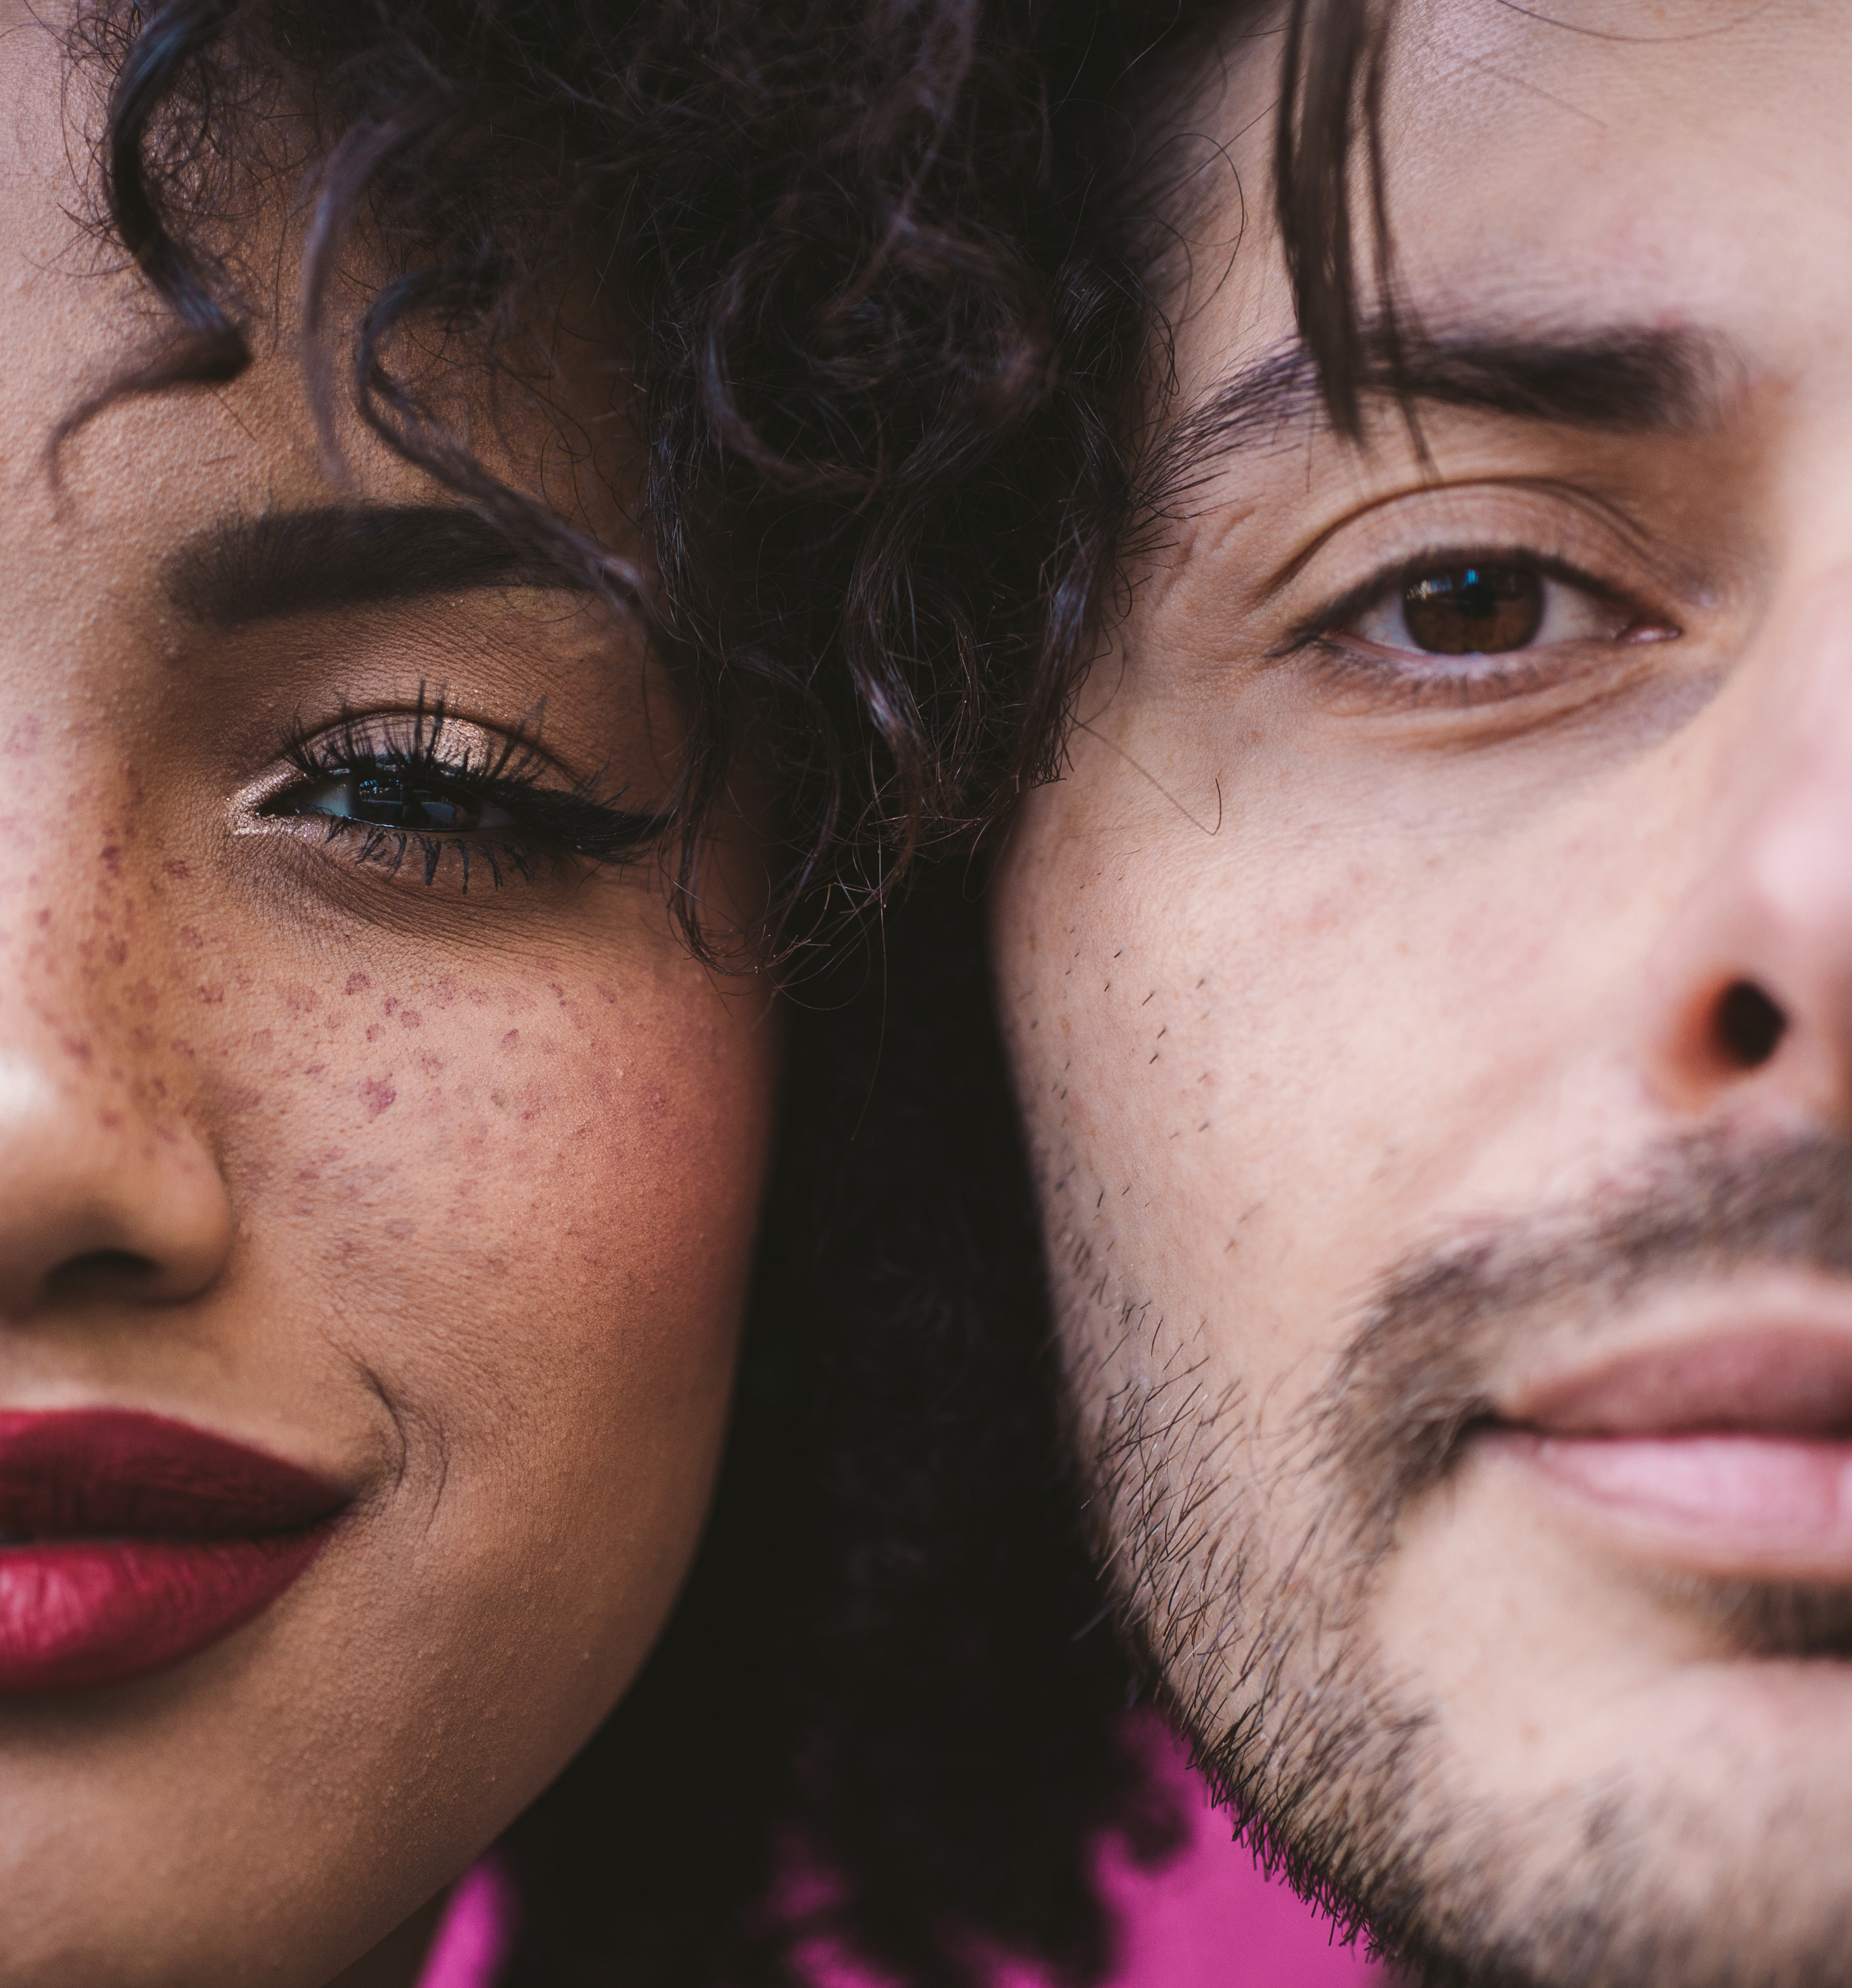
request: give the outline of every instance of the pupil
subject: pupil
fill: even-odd
[[[1470,566],[1424,576],[1405,588],[1402,601],[1404,623],[1414,647],[1425,652],[1450,654],[1492,654],[1520,649],[1533,641],[1543,621],[1544,604],[1543,579],[1534,570]]]

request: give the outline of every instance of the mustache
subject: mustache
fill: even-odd
[[[1362,1320],[1312,1408],[1317,1461],[1348,1484],[1363,1546],[1383,1551],[1406,1504],[1448,1474],[1476,1428],[1495,1418],[1489,1383],[1528,1338],[1571,1316],[1590,1334],[1655,1284],[1728,1276],[1759,1267],[1852,1273],[1852,1138],[1827,1131],[1746,1147],[1739,1136],[1695,1135],[1652,1153],[1628,1181],[1613,1182],[1575,1202],[1497,1223],[1483,1222],[1403,1259],[1364,1303]]]

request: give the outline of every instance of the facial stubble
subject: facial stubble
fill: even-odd
[[[1698,1138],[1667,1148],[1621,1185],[1522,1219],[1478,1223],[1404,1259],[1370,1293],[1324,1385],[1283,1416],[1259,1416],[1239,1384],[1212,1381],[1201,1343],[1155,1369],[1117,1356],[1149,1335],[1147,1310],[1122,1309],[1099,1357],[1098,1316],[1070,1321],[1070,1405],[1092,1514],[1130,1635],[1209,1777],[1261,1853],[1431,1986],[1789,1988],[1852,1980],[1852,1803],[1839,1830],[1833,1788],[1748,1790],[1786,1818],[1765,1840],[1768,1868],[1704,1871],[1729,1840],[1704,1805],[1649,1760],[1537,1800],[1475,1791],[1433,1687],[1389,1659],[1371,1620],[1404,1523],[1457,1475],[1493,1420],[1490,1386],[1519,1348],[1543,1331],[1598,1338],[1658,1290],[1769,1268],[1852,1275],[1852,1143],[1824,1135],[1772,1147]],[[1670,1574],[1645,1577],[1654,1605],[1695,1626],[1716,1662],[1838,1665],[1852,1654],[1852,1591]]]

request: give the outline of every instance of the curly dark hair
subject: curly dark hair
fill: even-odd
[[[806,1939],[836,1938],[915,1988],[970,1988],[1000,1951],[1037,1957],[1065,1983],[1101,1979],[1113,1942],[1090,1872],[1103,1833],[1155,1859],[1178,1834],[1123,1716],[1136,1685],[1085,1550],[1062,1467],[1037,1233],[988,1006],[973,845],[1061,760],[1064,730],[1160,459],[1168,340],[1158,282],[1168,198],[1143,139],[1198,49],[1259,10],[1241,0],[88,0],[70,33],[76,77],[99,77],[96,227],[130,255],[161,308],[145,346],[60,424],[62,438],[118,397],[223,383],[249,363],[254,326],[283,306],[239,253],[242,191],[281,188],[299,211],[306,383],[328,437],[344,410],[544,559],[644,612],[690,713],[668,865],[679,916],[701,951],[701,833],[738,754],[769,769],[782,823],[776,889],[753,956],[784,962],[798,1005],[784,1124],[728,1463],[697,1567],[656,1655],[600,1733],[503,1841],[522,1909],[509,1987],[769,1988],[801,1980]],[[1350,157],[1381,83],[1381,13],[1364,0],[1295,0],[1286,8],[1276,195],[1305,332],[1340,424],[1354,428],[1363,354],[1355,311]],[[620,405],[644,452],[637,563],[494,478],[413,357],[436,344],[546,401],[548,315],[589,286]],[[366,306],[341,332],[344,256],[369,271]],[[820,1875],[799,1911],[786,1879]]]
[[[969,823],[974,797],[1036,777],[1025,744],[1042,729],[995,691],[1034,647],[1034,573],[1019,572],[1019,503],[1032,479],[997,474],[1003,458],[1035,462],[1049,496],[1083,473],[1085,426],[1063,414],[1080,388],[1032,255],[1046,132],[1027,40],[961,0],[848,6],[748,0],[433,0],[300,5],[300,0],[103,0],[80,13],[73,46],[110,79],[97,150],[102,218],[167,309],[148,348],[66,418],[67,432],[121,394],[228,380],[248,363],[252,320],[282,305],[239,255],[238,182],[259,177],[302,210],[302,303],[313,401],[328,434],[343,401],[395,449],[580,577],[645,612],[687,698],[691,739],[671,811],[681,827],[678,905],[698,947],[699,833],[732,756],[749,736],[773,764],[782,794],[786,859],[768,922],[784,948],[809,935],[820,913],[881,901],[920,847]],[[590,315],[610,347],[614,399],[644,450],[647,566],[641,569],[492,477],[417,373],[432,334],[544,397],[549,357],[535,323],[590,274]],[[372,292],[343,356],[330,349],[349,249],[367,266]],[[951,534],[995,550],[945,584]]]

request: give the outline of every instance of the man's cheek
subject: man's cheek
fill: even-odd
[[[1470,1034],[1464,1018],[1445,1016],[1442,1000],[1474,963],[1463,937],[1418,952],[1407,942],[1408,894],[1391,874],[1380,870],[1270,879],[1263,885],[1211,874],[1196,881],[1188,900],[1157,881],[1130,894],[1172,915],[1147,915],[1148,930],[1114,962],[1125,992],[1102,985],[1076,1023],[1066,1107],[1070,1123],[1093,1131],[1095,1159],[1103,1175],[1119,1160],[1128,1180],[1101,1183],[1125,1195],[1127,1217],[1176,1231],[1185,1208],[1195,1273],[1219,1286],[1235,1257],[1249,1269],[1280,1255],[1285,1235],[1316,1217],[1322,1257],[1347,1236],[1363,1242],[1353,1221],[1333,1237],[1322,1214],[1337,1196],[1362,1195],[1384,1212],[1435,1192],[1431,1172],[1459,1165],[1458,1121],[1485,1107],[1489,1073],[1512,1092],[1512,1064],[1498,1046]]]
[[[1215,1100],[1199,1120],[1217,1145],[1320,1175],[1319,1209],[1329,1210],[1333,1183],[1344,1180],[1411,1212],[1460,1192],[1476,1192],[1479,1158],[1512,1124],[1549,1109],[1574,1066],[1607,1060],[1605,1038],[1616,1024],[1611,989],[1643,944],[1622,915],[1596,901],[1571,840],[1543,835],[1495,858],[1392,842],[1261,878],[1205,872],[1193,888],[1195,947],[1174,950],[1164,978],[1188,998],[1173,998],[1165,1057],[1199,1067],[1198,1086]]]

